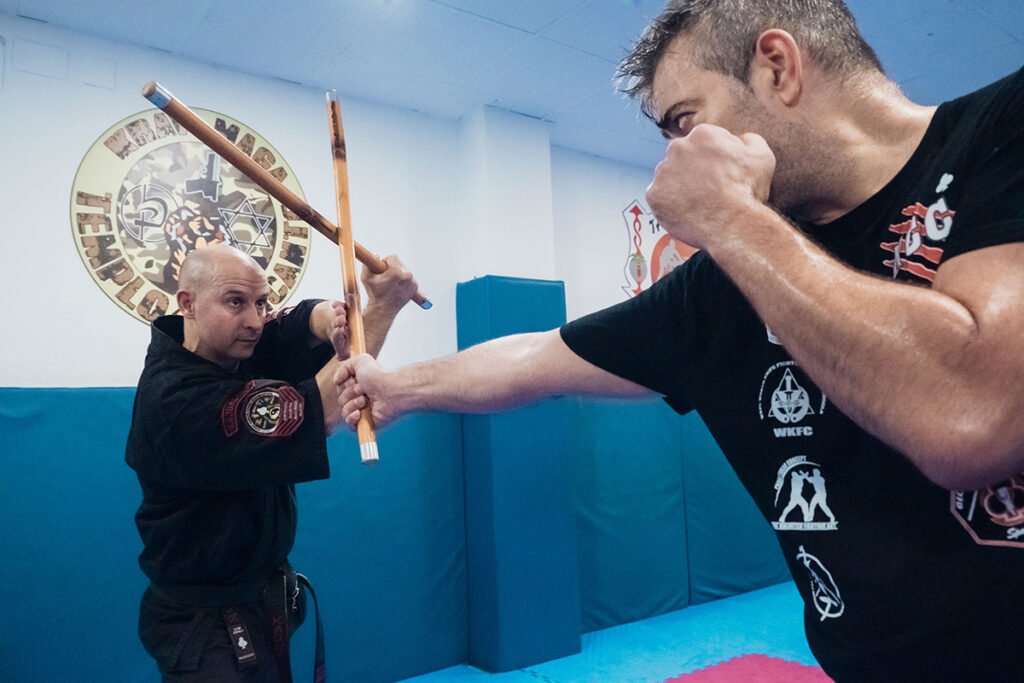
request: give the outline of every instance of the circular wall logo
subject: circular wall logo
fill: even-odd
[[[92,279],[116,305],[147,325],[158,316],[178,311],[175,298],[181,263],[189,251],[223,241],[252,256],[267,274],[271,289],[270,303],[278,308],[287,301],[304,274],[310,245],[310,228],[297,216],[155,107],[125,118],[104,132],[86,153],[75,176],[71,196],[71,223],[74,242]],[[298,181],[279,153],[263,138],[235,119],[205,109],[192,109],[293,192],[303,198]]]

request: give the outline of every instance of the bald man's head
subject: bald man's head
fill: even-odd
[[[225,243],[218,243],[196,249],[188,253],[181,267],[179,275],[179,289],[184,289],[188,291],[195,291],[209,284],[217,271],[226,268],[249,268],[255,273],[259,273],[259,277],[266,278],[261,268],[252,257]]]
[[[217,244],[200,248],[188,254],[180,270],[177,300],[184,323],[184,347],[200,356],[228,368],[251,356],[261,334],[268,310],[269,285],[265,273],[251,257],[225,244]]]

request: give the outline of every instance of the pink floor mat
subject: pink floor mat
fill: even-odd
[[[759,654],[751,654],[734,658],[679,677],[669,679],[664,683],[831,683],[831,679],[818,666],[809,666]]]

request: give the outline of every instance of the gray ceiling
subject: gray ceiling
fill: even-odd
[[[162,50],[183,58],[290,81],[323,90],[334,89],[350,97],[455,119],[485,104],[548,121],[552,143],[626,163],[650,167],[659,160],[664,144],[654,127],[638,116],[636,107],[613,90],[614,67],[650,18],[660,12],[663,0],[241,0],[0,0],[0,13],[24,16],[93,36]],[[888,73],[917,101],[930,104],[974,88],[1020,67],[1024,60],[1024,0],[848,0],[865,36],[876,48]]]

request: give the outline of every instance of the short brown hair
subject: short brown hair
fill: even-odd
[[[661,14],[647,28],[617,71],[622,90],[632,97],[639,97],[643,112],[654,119],[655,113],[650,110],[650,96],[655,70],[669,44],[679,35],[688,34],[695,37],[694,60],[702,68],[730,75],[745,83],[757,38],[765,30],[775,27],[786,31],[827,71],[844,76],[861,69],[882,70],[878,57],[860,34],[854,18],[842,0],[671,0]]]

